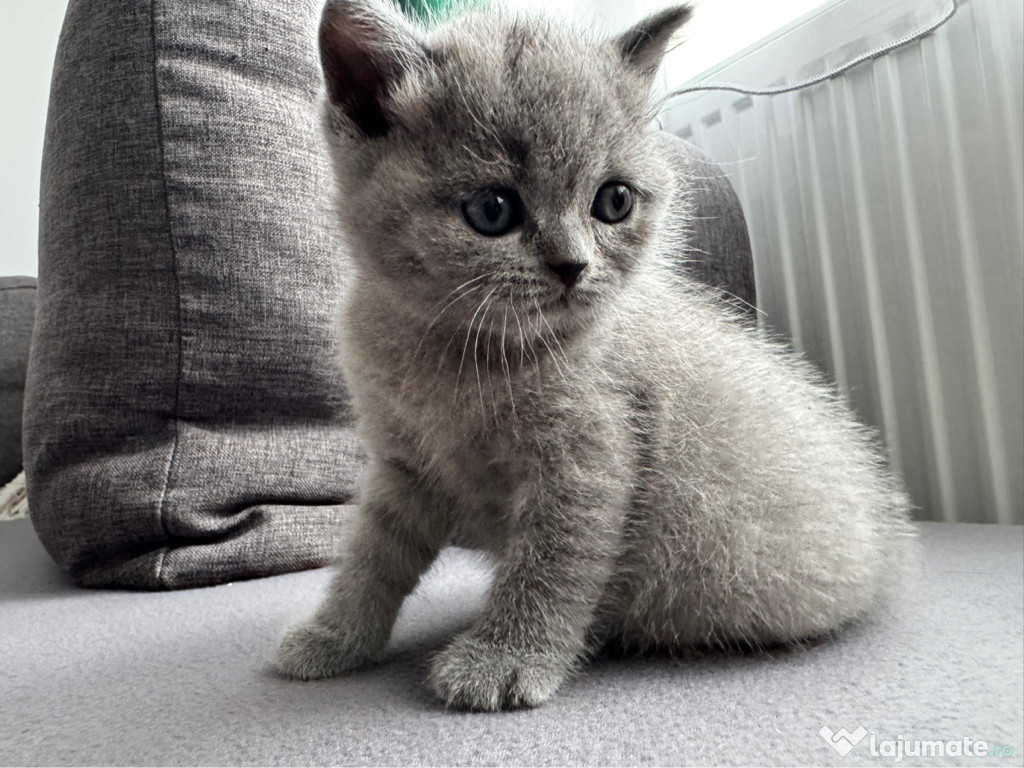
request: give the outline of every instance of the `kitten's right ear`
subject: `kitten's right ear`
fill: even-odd
[[[613,44],[625,63],[649,79],[653,79],[670,40],[676,31],[680,28],[691,18],[693,11],[691,6],[686,4],[664,9],[649,16],[625,32],[613,39]]]
[[[425,49],[413,32],[403,21],[397,11],[350,0],[329,0],[324,8],[319,29],[320,56],[330,101],[366,137],[374,138],[386,135],[392,126],[386,108],[386,99],[409,69],[425,59]]]

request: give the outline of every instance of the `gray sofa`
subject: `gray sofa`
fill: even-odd
[[[286,627],[313,610],[330,575],[325,565],[347,533],[361,466],[360,450],[332,360],[336,296],[345,278],[343,246],[329,227],[329,176],[315,118],[320,89],[313,34],[320,2],[71,0],[55,64],[42,179],[39,279],[0,278],[0,486],[25,465],[32,518],[0,522],[0,765],[261,765],[894,764],[897,743],[940,742],[944,755],[905,758],[902,764],[1010,765],[1024,755],[1024,528],[921,523],[922,558],[917,579],[877,617],[825,642],[758,653],[596,659],[549,704],[536,710],[482,716],[446,711],[422,684],[430,653],[470,621],[489,588],[490,564],[477,554],[449,548],[405,604],[384,664],[333,680],[302,684],[275,676],[268,661]],[[738,203],[724,175],[690,146],[666,135],[663,147],[695,189],[691,236],[679,245],[680,267],[754,305],[750,248]],[[984,756],[957,755],[965,739],[987,742]]]

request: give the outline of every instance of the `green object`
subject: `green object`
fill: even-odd
[[[398,0],[398,5],[407,16],[426,22],[430,22],[443,19],[462,9],[481,8],[488,5],[489,0]]]

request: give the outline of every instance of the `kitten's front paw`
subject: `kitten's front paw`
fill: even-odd
[[[274,659],[275,666],[285,676],[306,680],[330,677],[361,667],[368,661],[370,653],[351,637],[314,623],[297,626],[286,634]]]
[[[435,658],[431,666],[430,683],[435,692],[448,706],[463,709],[488,711],[537,706],[550,698],[565,680],[572,668],[572,660],[565,660],[553,654],[518,651],[478,640],[469,635],[462,635],[457,638]]]

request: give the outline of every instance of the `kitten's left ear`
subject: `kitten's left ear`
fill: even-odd
[[[362,2],[358,0],[328,0],[323,11],[319,32],[320,57],[330,101],[364,137],[373,138],[387,135],[393,119],[388,110],[388,100],[404,77],[412,70],[421,68],[426,60],[426,50],[412,28],[405,23],[395,7],[384,3]]]
[[[652,79],[660,64],[670,39],[692,16],[692,7],[688,5],[680,5],[666,9],[649,16],[611,41],[625,63],[645,77]]]

